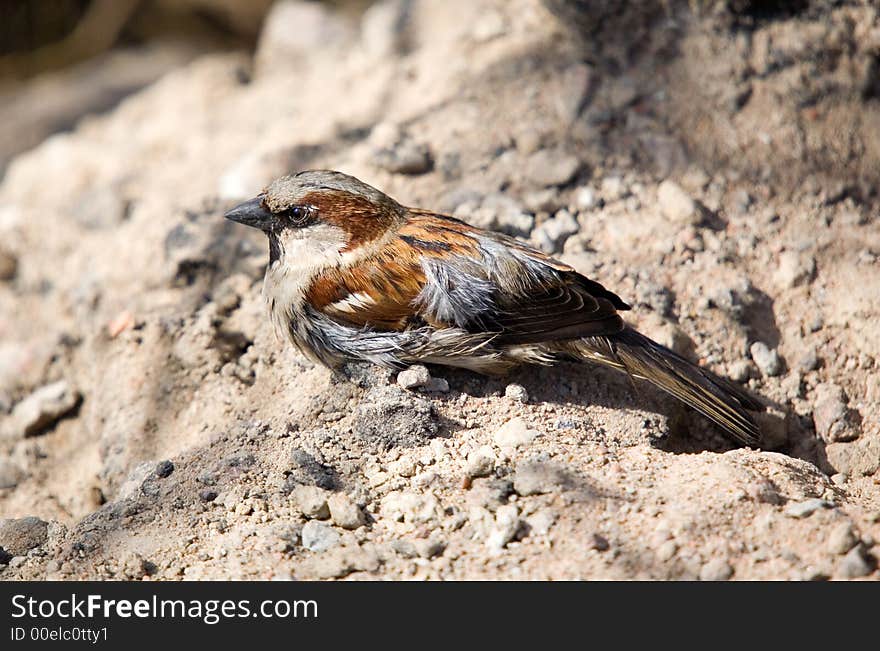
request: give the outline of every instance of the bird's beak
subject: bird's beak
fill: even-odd
[[[262,199],[258,197],[240,204],[227,212],[224,217],[232,221],[263,230],[267,230],[272,222],[273,217],[272,213],[262,207]]]

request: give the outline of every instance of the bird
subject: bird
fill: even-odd
[[[615,369],[652,384],[708,418],[736,443],[758,448],[762,434],[751,412],[762,408],[744,388],[693,363],[627,325],[620,313],[632,308],[617,295],[558,260],[514,237],[480,228],[439,212],[404,206],[386,194],[352,176],[333,170],[309,170],[275,179],[259,195],[227,211],[225,218],[263,231],[268,239],[269,258],[262,290],[275,331],[316,363],[335,369],[353,360],[401,370],[416,363],[457,367],[487,375],[502,375],[523,364],[552,365],[565,361],[590,362]]]

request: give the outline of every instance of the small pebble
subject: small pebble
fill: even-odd
[[[466,475],[472,478],[489,476],[494,471],[494,459],[483,452],[478,450],[468,455],[466,471]]]
[[[597,533],[593,533],[591,537],[591,547],[595,550],[601,552],[607,551],[610,547],[609,541],[603,536]]]
[[[522,385],[514,383],[506,385],[505,392],[505,397],[522,403],[528,403],[529,397],[527,390]]]
[[[301,538],[303,546],[310,551],[317,552],[322,552],[337,546],[340,542],[340,534],[328,525],[316,520],[309,520],[303,527],[301,533]]]
[[[725,559],[715,558],[703,564],[700,570],[699,577],[701,581],[727,581],[733,576],[734,571],[730,564]]]
[[[798,369],[806,373],[815,370],[818,366],[818,359],[817,352],[815,347],[809,347],[798,362]]]
[[[843,555],[850,551],[858,542],[851,522],[843,522],[832,529],[828,537],[826,547],[829,553],[836,555]]]
[[[529,429],[522,418],[517,417],[510,420],[497,430],[493,436],[493,441],[500,447],[517,447],[528,444],[541,434],[537,430]]]
[[[567,475],[557,466],[544,462],[529,462],[521,465],[517,468],[514,479],[514,489],[516,493],[522,496],[534,495],[551,492],[565,487],[568,483]]]
[[[366,520],[363,512],[360,507],[351,500],[348,496],[343,493],[334,493],[327,501],[332,521],[338,526],[344,529],[351,530],[356,529],[364,524]]]
[[[316,486],[306,485],[299,485],[292,491],[291,496],[292,500],[296,506],[305,517],[310,518],[323,520],[330,517],[330,511],[328,503],[328,492]]]
[[[15,406],[12,413],[13,433],[19,437],[26,437],[36,435],[56,422],[74,409],[80,401],[80,394],[66,381],[62,380],[42,387],[31,394]]]
[[[702,215],[698,204],[675,182],[668,179],[662,182],[658,188],[658,201],[661,213],[669,220],[678,224],[696,226],[702,221]]]
[[[422,365],[414,365],[398,373],[397,380],[398,385],[405,389],[411,389],[420,387],[424,387],[430,384],[432,378],[428,369]]]
[[[160,478],[166,478],[171,475],[175,468],[173,462],[168,460],[164,460],[158,463],[154,471],[155,475]]]
[[[199,491],[198,495],[200,500],[204,502],[213,502],[218,496],[217,490],[206,488]]]
[[[874,570],[866,557],[865,552],[861,545],[856,545],[842,558],[837,568],[837,573],[841,578],[848,579],[860,578],[870,575]]]
[[[804,501],[788,504],[784,510],[786,516],[799,519],[805,518],[811,515],[816,511],[825,508],[833,508],[834,505],[829,501],[817,498],[812,498]]]
[[[764,376],[777,376],[782,372],[783,368],[782,362],[776,350],[768,347],[765,343],[759,341],[753,343],[750,347],[750,353],[753,360]]]
[[[853,440],[859,436],[859,430],[849,422],[849,413],[847,396],[842,387],[833,383],[821,383],[814,388],[816,395],[813,406],[813,418],[817,434],[827,441],[840,442]]]

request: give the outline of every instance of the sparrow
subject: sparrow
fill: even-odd
[[[406,207],[357,178],[335,171],[315,170],[275,179],[262,193],[227,212],[225,218],[263,231],[268,236],[269,260],[262,288],[275,329],[311,359],[332,368],[349,361],[365,361],[393,369],[421,363],[458,367],[496,376],[522,364],[550,365],[564,360],[587,361],[614,368],[651,383],[704,415],[735,441],[752,446],[760,445],[761,433],[749,411],[761,408],[742,388],[694,364],[627,325],[619,313],[631,309],[620,297],[576,270],[515,238],[478,228],[457,219],[428,210]]]

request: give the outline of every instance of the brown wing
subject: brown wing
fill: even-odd
[[[316,281],[307,295],[312,305],[337,320],[357,326],[385,330],[400,330],[427,324],[437,327],[458,327],[471,332],[498,332],[498,343],[519,344],[619,333],[624,323],[616,311],[630,308],[622,300],[597,283],[578,274],[574,269],[512,238],[476,228],[449,217],[413,210],[395,238],[352,268],[330,272]]]

